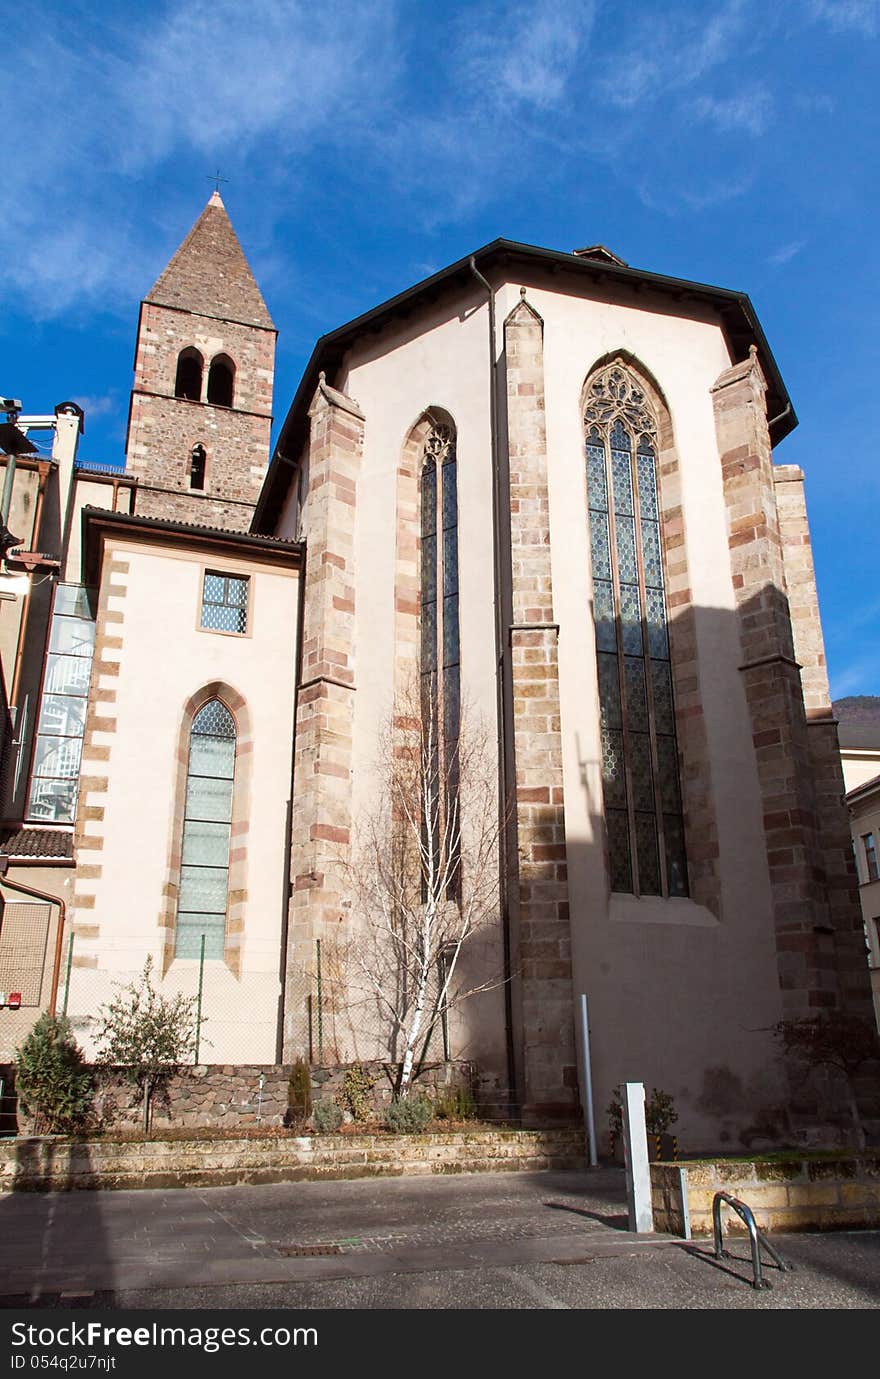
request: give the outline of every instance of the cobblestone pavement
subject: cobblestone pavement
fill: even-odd
[[[518,1173],[429,1178],[421,1177],[192,1190],[14,1195],[0,1199],[0,1305],[6,1308],[422,1308],[513,1309],[648,1308],[876,1308],[880,1299],[880,1232],[774,1238],[778,1249],[798,1267],[794,1274],[767,1270],[774,1287],[760,1294],[751,1288],[748,1253],[738,1241],[734,1259],[715,1266],[706,1241],[690,1247],[667,1236],[634,1236],[627,1231],[623,1170],[605,1168],[583,1173]]]

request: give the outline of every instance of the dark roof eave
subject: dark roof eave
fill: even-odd
[[[858,786],[854,787],[846,793],[845,798],[848,805],[852,805],[860,802],[876,793],[880,793],[880,774],[877,774]]]
[[[280,432],[252,522],[252,530],[258,528],[271,507],[281,475],[285,455],[299,425],[303,423],[322,370],[330,377],[359,333],[412,308],[422,298],[432,298],[459,278],[471,278],[471,259],[483,268],[515,258],[595,278],[600,277],[638,284],[680,296],[702,297],[729,314],[737,310],[744,320],[739,357],[746,358],[748,344],[756,343],[767,378],[773,425],[770,438],[775,446],[796,427],[798,421],[777,365],[747,293],[676,278],[499,238],[357,317],[319,338],[314,348]],[[724,328],[732,334],[728,320]]]
[[[270,554],[297,565],[301,565],[305,543],[285,540],[256,533],[243,533],[179,522],[172,520],[111,511],[86,504],[82,510],[82,575],[87,586],[98,584],[101,540],[102,535],[115,532],[129,535],[140,534],[179,544],[189,543],[216,550],[237,550],[242,557],[252,553]]]

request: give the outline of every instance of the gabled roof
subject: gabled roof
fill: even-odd
[[[82,578],[87,585],[97,586],[100,580],[101,560],[104,540],[108,535],[125,536],[157,542],[161,544],[236,556],[247,559],[297,565],[301,564],[304,547],[302,543],[259,534],[245,533],[167,519],[113,511],[85,504],[81,513],[82,545]]]
[[[346,354],[361,334],[377,334],[396,318],[407,317],[470,283],[476,300],[484,299],[484,292],[474,276],[474,267],[494,282],[515,271],[527,280],[529,274],[570,275],[578,290],[595,285],[599,291],[618,285],[644,291],[649,289],[668,300],[670,309],[687,314],[687,302],[710,305],[719,314],[734,364],[746,359],[754,343],[768,384],[767,403],[772,442],[777,445],[798,423],[778,368],[747,294],[630,268],[607,251],[597,255],[559,252],[500,238],[318,339],[281,431],[252,521],[252,531],[271,524],[280,506],[291,466],[284,459],[295,458],[307,432],[309,407],[322,371],[331,383]]]
[[[876,794],[880,800],[880,773],[847,792],[845,797],[848,804],[853,805]]]
[[[18,827],[6,827],[0,830],[0,853],[14,859],[73,860],[73,832],[68,831],[22,825]]]
[[[149,303],[171,307],[201,315],[274,330],[274,324],[244,254],[219,193],[215,191],[198,219],[145,299]]]

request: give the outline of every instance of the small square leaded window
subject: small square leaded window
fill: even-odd
[[[202,603],[201,628],[234,633],[245,633],[247,626],[248,578],[229,576],[209,571],[205,573]]]

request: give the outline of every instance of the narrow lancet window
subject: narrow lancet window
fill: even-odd
[[[223,959],[225,943],[230,845],[236,738],[235,723],[229,711],[218,699],[207,702],[194,717],[190,733],[175,949],[176,957],[200,957],[204,937],[204,957]]]
[[[688,890],[665,595],[657,477],[657,425],[642,388],[628,370],[616,364],[603,369],[589,384],[585,416],[587,481],[601,724],[603,784],[611,890],[646,895],[685,896]]]
[[[207,457],[205,447],[197,443],[191,450],[189,470],[189,485],[192,490],[203,491],[205,487],[206,467]]]
[[[459,801],[460,669],[458,545],[457,457],[454,429],[447,424],[433,423],[425,444],[420,484],[421,510],[421,696],[423,741],[427,748],[429,778],[423,824],[423,851],[443,866],[446,899],[455,899],[459,896],[460,840]],[[430,878],[426,877],[424,889],[430,889]]]

